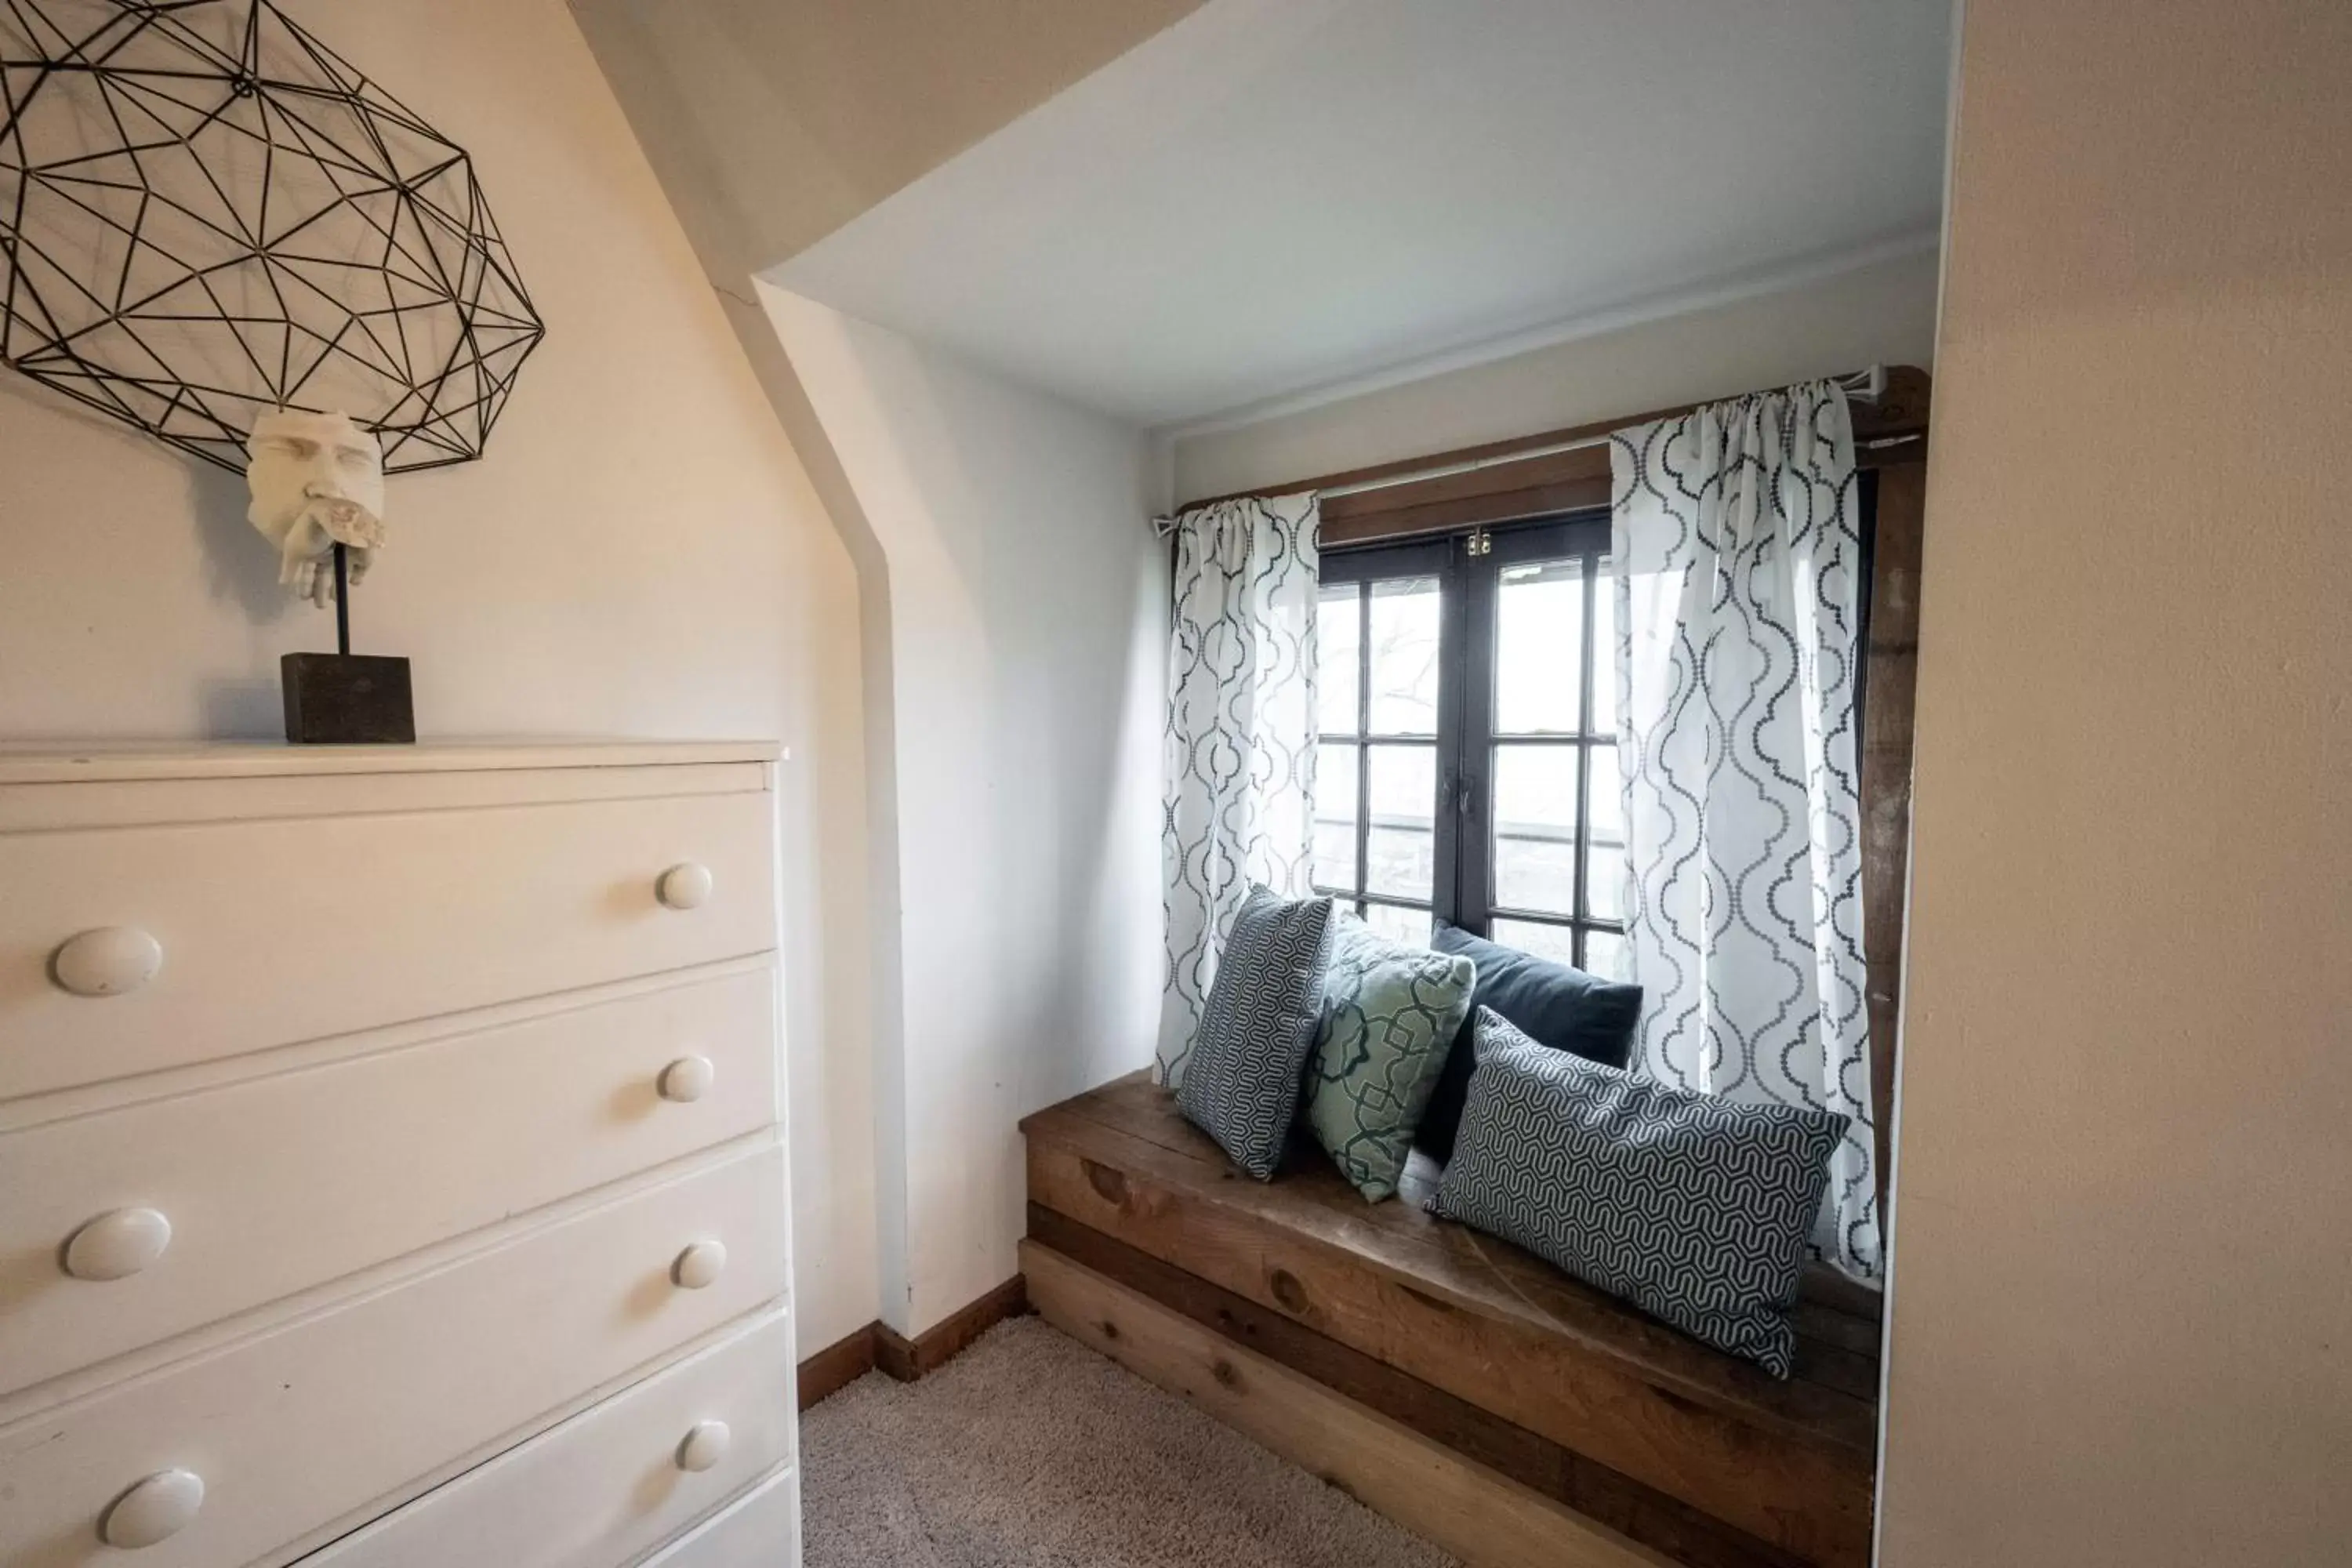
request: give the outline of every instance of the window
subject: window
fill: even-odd
[[[1334,551],[1324,555],[1318,628],[1320,733],[1315,806],[1315,880],[1383,932],[1425,941],[1432,915],[1506,943],[1609,975],[1622,972],[1622,839],[1616,766],[1612,601],[1606,581],[1607,516],[1581,515],[1456,539]]]

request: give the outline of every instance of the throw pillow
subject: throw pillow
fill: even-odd
[[[1271,1180],[1283,1152],[1320,1018],[1323,981],[1330,949],[1332,905],[1328,897],[1286,901],[1262,887],[1253,889],[1235,921],[1204,1004],[1200,1028],[1176,1096],[1179,1110],[1216,1141],[1239,1167],[1260,1180]]]
[[[1846,1131],[1846,1118],[1808,1108],[1738,1104],[1600,1065],[1537,1044],[1492,1010],[1480,1008],[1475,1025],[1476,1064],[1454,1156],[1429,1209],[1527,1247],[1578,1277],[1714,1346],[1789,1376],[1795,1342],[1787,1314],[1795,1304],[1811,1228],[1824,1194],[1829,1158]]]
[[[1393,1195],[1410,1152],[1411,1140],[1468,1009],[1476,971],[1469,959],[1398,943],[1376,933],[1350,914],[1340,913],[1325,982],[1324,1009],[1306,1085],[1309,1127],[1349,1182],[1371,1203]]]
[[[1497,944],[1441,921],[1434,928],[1432,944],[1435,950],[1471,958],[1478,973],[1472,1011],[1457,1035],[1413,1142],[1440,1163],[1451,1156],[1473,1068],[1475,1008],[1491,1007],[1537,1043],[1612,1067],[1626,1066],[1640,1013],[1642,987],[1601,979],[1571,966]]]

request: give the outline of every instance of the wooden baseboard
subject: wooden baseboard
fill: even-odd
[[[875,1368],[875,1333],[879,1325],[869,1323],[799,1363],[796,1380],[798,1408],[803,1412]]]
[[[801,1362],[798,1372],[799,1408],[804,1411],[871,1370],[879,1370],[898,1382],[912,1382],[945,1364],[997,1323],[1029,1311],[1024,1278],[1018,1274],[910,1340],[877,1320]]]
[[[944,1364],[998,1322],[1028,1310],[1024,1277],[1018,1274],[910,1340],[879,1322],[874,1325],[875,1366],[899,1382],[911,1382]]]
[[[1031,1301],[1048,1322],[1338,1487],[1475,1568],[1675,1568],[1670,1560],[1356,1402],[1243,1347],[1030,1239],[1019,1250]]]

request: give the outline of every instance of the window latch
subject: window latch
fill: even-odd
[[[1465,542],[1465,552],[1471,557],[1484,557],[1491,552],[1491,534],[1484,529],[1473,529]]]

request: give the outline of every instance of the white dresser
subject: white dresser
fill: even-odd
[[[775,748],[764,744],[614,744],[0,752],[0,1563],[10,1568],[242,1568],[301,1562],[325,1568],[786,1568],[799,1561],[793,1369],[776,949]]]

